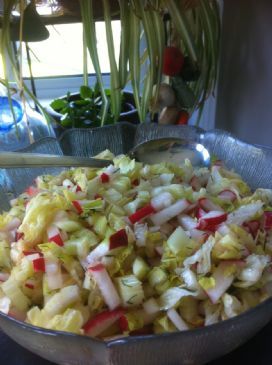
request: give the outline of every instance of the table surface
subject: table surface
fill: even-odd
[[[234,365],[238,364],[255,365],[271,365],[271,350],[272,328],[272,321],[267,326],[254,337],[245,344],[236,350],[221,358],[211,362],[206,365],[228,365],[232,364]],[[6,336],[6,335],[0,332],[0,339],[1,359],[0,363],[10,365],[54,365],[52,362],[46,361],[24,349]]]

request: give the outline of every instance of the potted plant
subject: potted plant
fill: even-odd
[[[84,85],[80,87],[79,93],[73,93],[67,92],[67,94],[52,101],[46,111],[54,118],[53,125],[56,135],[59,136],[66,128],[86,128],[101,127],[101,109],[102,99],[98,84],[97,84],[92,88]],[[120,122],[125,121],[127,122],[138,123],[138,114],[135,108],[133,94],[127,91],[122,92],[121,111],[118,121]],[[114,124],[115,121],[109,105],[105,120],[104,125]],[[110,103],[110,90],[105,88],[105,91]]]
[[[102,0],[99,13],[105,22],[108,54],[110,62],[110,93],[105,89],[102,76],[97,48],[97,36],[95,28],[97,2],[93,0],[78,0],[76,8],[80,13],[83,26],[83,45],[91,60],[95,71],[100,96],[100,126],[106,125],[109,114],[109,109],[114,122],[119,122],[122,106],[122,94],[130,81],[133,92],[134,103],[137,109],[140,122],[146,121],[147,114],[159,114],[159,120],[164,123],[181,121],[186,123],[192,113],[198,109],[200,117],[205,101],[214,89],[216,81],[219,48],[220,20],[217,0],[118,0]],[[5,6],[2,22],[2,48],[10,49],[10,26],[12,22],[12,9],[17,3],[21,5],[19,9],[23,15],[24,7],[21,0],[10,0]],[[121,23],[120,56],[116,60],[113,39],[113,33],[111,24],[113,11],[114,18],[118,17]],[[33,97],[23,83],[22,75],[15,70],[22,96],[26,93]],[[86,60],[83,68],[84,86],[89,88]],[[10,62],[14,67],[16,63],[12,52],[8,52]],[[20,40],[24,40],[20,32]],[[142,41],[146,46],[143,50]],[[96,121],[89,124],[96,125]]]

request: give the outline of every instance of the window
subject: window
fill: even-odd
[[[76,23],[74,24],[64,24],[52,26],[47,26],[51,36],[47,40],[40,42],[33,42],[29,44],[31,56],[32,70],[34,77],[46,77],[79,75],[82,74],[83,66],[82,28],[82,23]],[[101,71],[109,74],[110,70],[107,47],[105,47],[106,43],[106,35],[104,22],[97,22],[96,25],[98,50],[101,67]],[[114,38],[116,53],[116,57],[119,58],[120,22],[118,21],[113,21],[112,23]],[[27,61],[26,54],[24,51],[23,64],[23,73],[24,77],[30,77]],[[93,67],[90,61],[89,62],[88,69],[89,73],[94,73]]]
[[[67,93],[67,91],[74,92],[78,91],[83,82],[83,58],[82,35],[82,23],[75,23],[73,24],[66,24],[47,26],[51,36],[46,41],[29,43],[32,71],[35,80],[35,84],[38,98],[45,104],[54,98],[58,97]],[[108,87],[110,82],[109,77],[110,68],[107,48],[105,26],[104,22],[96,22],[98,48],[101,70],[105,75],[104,80],[105,86]],[[121,30],[120,21],[113,21],[112,24],[116,54],[117,61],[119,56],[120,32]],[[23,74],[26,79],[26,83],[30,85],[30,76],[25,48],[23,54]],[[90,84],[94,84],[95,80],[94,70],[91,62],[89,58],[88,63],[88,73],[91,74],[90,79]]]

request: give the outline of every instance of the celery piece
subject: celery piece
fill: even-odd
[[[144,299],[144,294],[142,286],[142,284],[137,278],[135,275],[126,275],[128,276],[124,276],[116,278],[115,281],[118,290],[122,300],[123,306],[128,307],[136,306],[142,303]]]
[[[10,269],[11,265],[10,258],[10,247],[7,241],[5,240],[1,240],[0,243],[0,267],[3,268]]]
[[[14,278],[13,276],[10,276],[7,281],[4,282],[1,286],[2,290],[11,301],[14,306],[18,309],[22,311],[26,311],[27,310],[30,303],[28,298],[24,295],[17,282]]]
[[[80,299],[80,293],[79,289],[77,285],[73,285],[62,288],[58,293],[57,293],[52,296],[47,302],[44,307],[44,310],[47,315],[52,318],[54,316],[61,313],[70,305],[74,303]]]
[[[171,251],[175,254],[180,254],[186,256],[188,256],[186,254],[188,250],[188,248],[192,248],[195,246],[194,241],[189,238],[185,232],[181,227],[178,227],[171,235],[167,240],[167,244]]]
[[[132,267],[133,274],[140,280],[143,280],[147,275],[150,270],[150,268],[143,258],[139,256],[137,256],[134,261]]]
[[[164,283],[168,278],[167,273],[162,269],[158,267],[154,267],[149,273],[148,276],[148,280],[151,286],[154,287],[155,287]]]

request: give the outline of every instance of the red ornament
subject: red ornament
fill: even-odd
[[[181,125],[187,125],[188,123],[189,117],[190,117],[188,112],[187,112],[183,110],[180,113],[179,118],[176,124]]]
[[[167,75],[168,76],[174,76],[178,75],[181,71],[184,64],[184,57],[182,53],[179,48],[175,47],[169,47],[171,46],[164,48],[163,61],[163,74]]]

